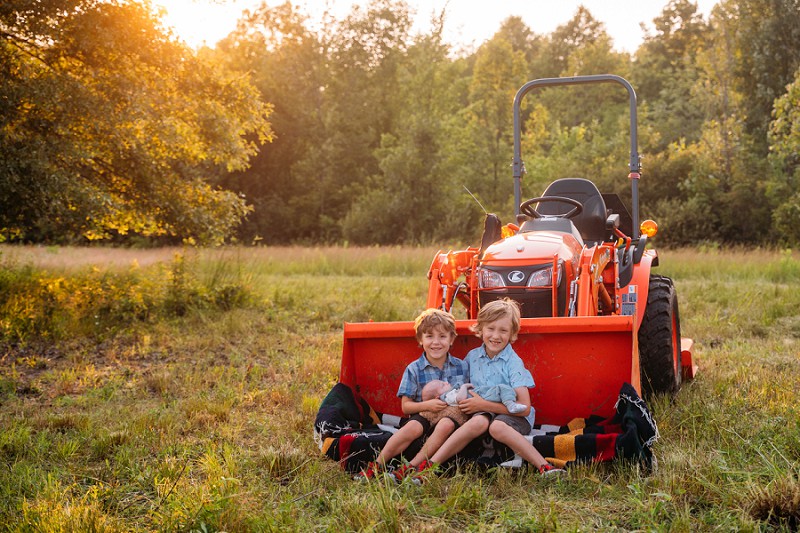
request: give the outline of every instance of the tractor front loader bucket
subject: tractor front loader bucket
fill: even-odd
[[[641,394],[637,339],[633,316],[602,316],[596,317],[544,318],[522,319],[521,330],[513,346],[533,375],[536,386],[531,391],[531,401],[536,410],[536,423],[564,425],[576,417],[586,417],[592,414],[612,416],[621,385],[625,382],[631,383]],[[422,353],[416,340],[412,322],[345,323],[340,381],[350,386],[378,412],[401,416],[400,401],[396,394],[405,367]],[[456,324],[458,336],[451,350],[452,355],[462,358],[473,348],[479,346],[480,341],[469,328],[475,320],[457,320]]]

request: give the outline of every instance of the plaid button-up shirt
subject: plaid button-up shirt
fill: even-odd
[[[448,382],[454,387],[458,387],[469,381],[469,368],[466,362],[448,354],[441,370],[428,362],[424,352],[419,358],[408,365],[405,370],[397,393],[398,397],[406,396],[418,402],[422,401],[422,389],[429,382],[435,380],[442,380]]]

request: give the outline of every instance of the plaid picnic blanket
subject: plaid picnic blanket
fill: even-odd
[[[653,462],[652,446],[659,436],[657,426],[649,410],[632,385],[625,383],[621,387],[613,416],[606,418],[594,415],[584,418],[575,418],[563,426],[535,426],[528,438],[534,447],[552,464],[563,467],[584,462],[603,462],[622,459],[640,462],[649,468]],[[323,401],[314,424],[314,436],[323,454],[339,462],[347,472],[357,472],[369,461],[375,458],[392,433],[392,428],[387,428],[385,418],[375,411],[346,385],[338,382]],[[459,455],[459,459],[474,460],[485,466],[522,466],[523,461],[504,445],[493,442],[490,438],[476,440]]]
[[[359,396],[348,386],[338,382],[322,401],[314,425],[314,438],[323,454],[339,463],[347,472],[354,473],[362,469],[367,462],[375,458],[391,435],[391,431],[381,429],[378,425],[382,422],[381,415],[372,409],[364,399]]]
[[[649,410],[632,385],[625,383],[621,388],[615,408],[615,414],[608,418],[593,416],[586,418],[576,418],[554,431],[539,427],[537,434],[532,435],[532,443],[541,454],[553,464],[562,467],[578,462],[603,462],[618,459],[640,461],[649,466],[652,461],[652,446],[659,436],[657,426]]]

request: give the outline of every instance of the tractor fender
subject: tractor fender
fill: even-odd
[[[633,265],[633,272],[629,286],[628,292],[631,292],[631,287],[635,287],[634,292],[637,292],[636,318],[635,327],[637,332],[643,319],[649,294],[649,284],[652,267],[658,264],[657,252],[654,250],[646,250],[643,255],[639,263]]]
[[[631,281],[633,273],[633,268],[640,263],[646,250],[647,240],[647,235],[641,235],[636,245],[624,247],[619,249],[617,254],[618,258],[619,286],[624,287],[628,285]],[[651,266],[657,266],[658,262],[657,257]]]

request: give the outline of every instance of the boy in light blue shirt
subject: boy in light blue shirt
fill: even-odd
[[[514,351],[509,342],[498,354],[490,358],[486,351],[485,344],[472,350],[465,359],[470,366],[471,379],[473,383],[481,383],[483,387],[506,385],[515,390],[519,387],[524,387],[526,390],[535,386],[532,375],[525,367],[521,359]],[[524,417],[532,428],[535,418],[535,409],[527,402],[525,413],[530,405],[530,412]]]

